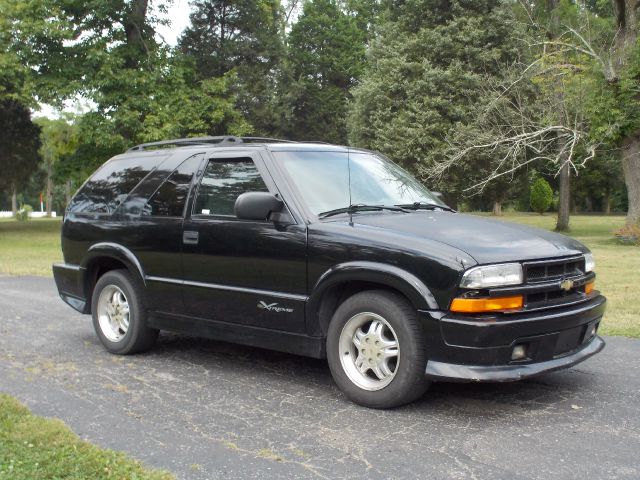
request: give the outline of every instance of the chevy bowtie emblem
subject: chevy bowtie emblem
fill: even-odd
[[[573,280],[569,279],[564,279],[560,284],[560,288],[565,291],[569,291],[573,288],[574,284]]]

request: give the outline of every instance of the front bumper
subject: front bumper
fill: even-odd
[[[427,353],[428,360],[424,374],[430,379],[462,382],[471,381],[512,381],[572,366],[596,354],[604,348],[605,342],[594,333],[597,329],[605,309],[606,299],[597,293],[587,301],[577,305],[543,311],[479,316],[454,315],[448,312],[424,312],[428,338]],[[515,345],[526,348],[526,357],[520,360],[511,360]]]
[[[605,345],[604,339],[596,335],[584,347],[572,354],[543,362],[518,365],[477,366],[471,365],[459,365],[434,361],[428,361],[425,374],[428,378],[447,381],[466,382],[474,381],[481,382],[503,382],[516,381],[529,377],[561,369],[568,368],[581,362],[601,351]]]

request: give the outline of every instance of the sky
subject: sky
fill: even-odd
[[[166,16],[171,22],[171,26],[161,26],[157,28],[157,32],[169,45],[173,46],[177,43],[177,39],[188,24],[189,22],[189,15],[190,9],[188,0],[174,0],[172,4],[169,8]]]
[[[169,8],[165,17],[171,21],[171,26],[159,26],[157,29],[157,35],[163,39],[168,45],[175,46],[178,38],[189,22],[189,15],[190,9],[188,0],[174,0]],[[65,111],[76,113],[83,112],[91,109],[91,104],[84,99],[78,98],[65,102]],[[45,104],[40,104],[40,110],[34,113],[34,117],[41,117],[58,118],[58,113],[54,108]]]

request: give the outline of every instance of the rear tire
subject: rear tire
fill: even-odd
[[[424,333],[415,310],[403,296],[383,290],[360,292],[349,298],[338,307],[329,326],[327,337],[327,358],[332,375],[339,388],[354,402],[370,408],[392,408],[414,401],[426,391],[430,383],[424,376],[427,359],[425,349]]]
[[[138,353],[150,349],[157,339],[159,331],[146,326],[147,314],[144,304],[144,293],[138,282],[125,270],[112,270],[101,276],[96,283],[93,293],[91,306],[92,312],[93,325],[97,335],[104,347],[111,353],[123,355]]]

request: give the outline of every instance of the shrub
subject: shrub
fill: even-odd
[[[20,206],[20,208],[16,213],[16,220],[21,221],[25,221],[29,220],[29,215],[32,211],[33,213],[33,209],[30,205],[26,204],[24,204]]]
[[[536,212],[542,214],[549,209],[553,199],[553,192],[549,184],[545,179],[540,177],[534,181],[531,187],[530,198],[530,204],[532,209]]]
[[[640,246],[640,227],[636,225],[626,225],[613,232],[614,235],[619,243],[626,244],[631,244]]]

